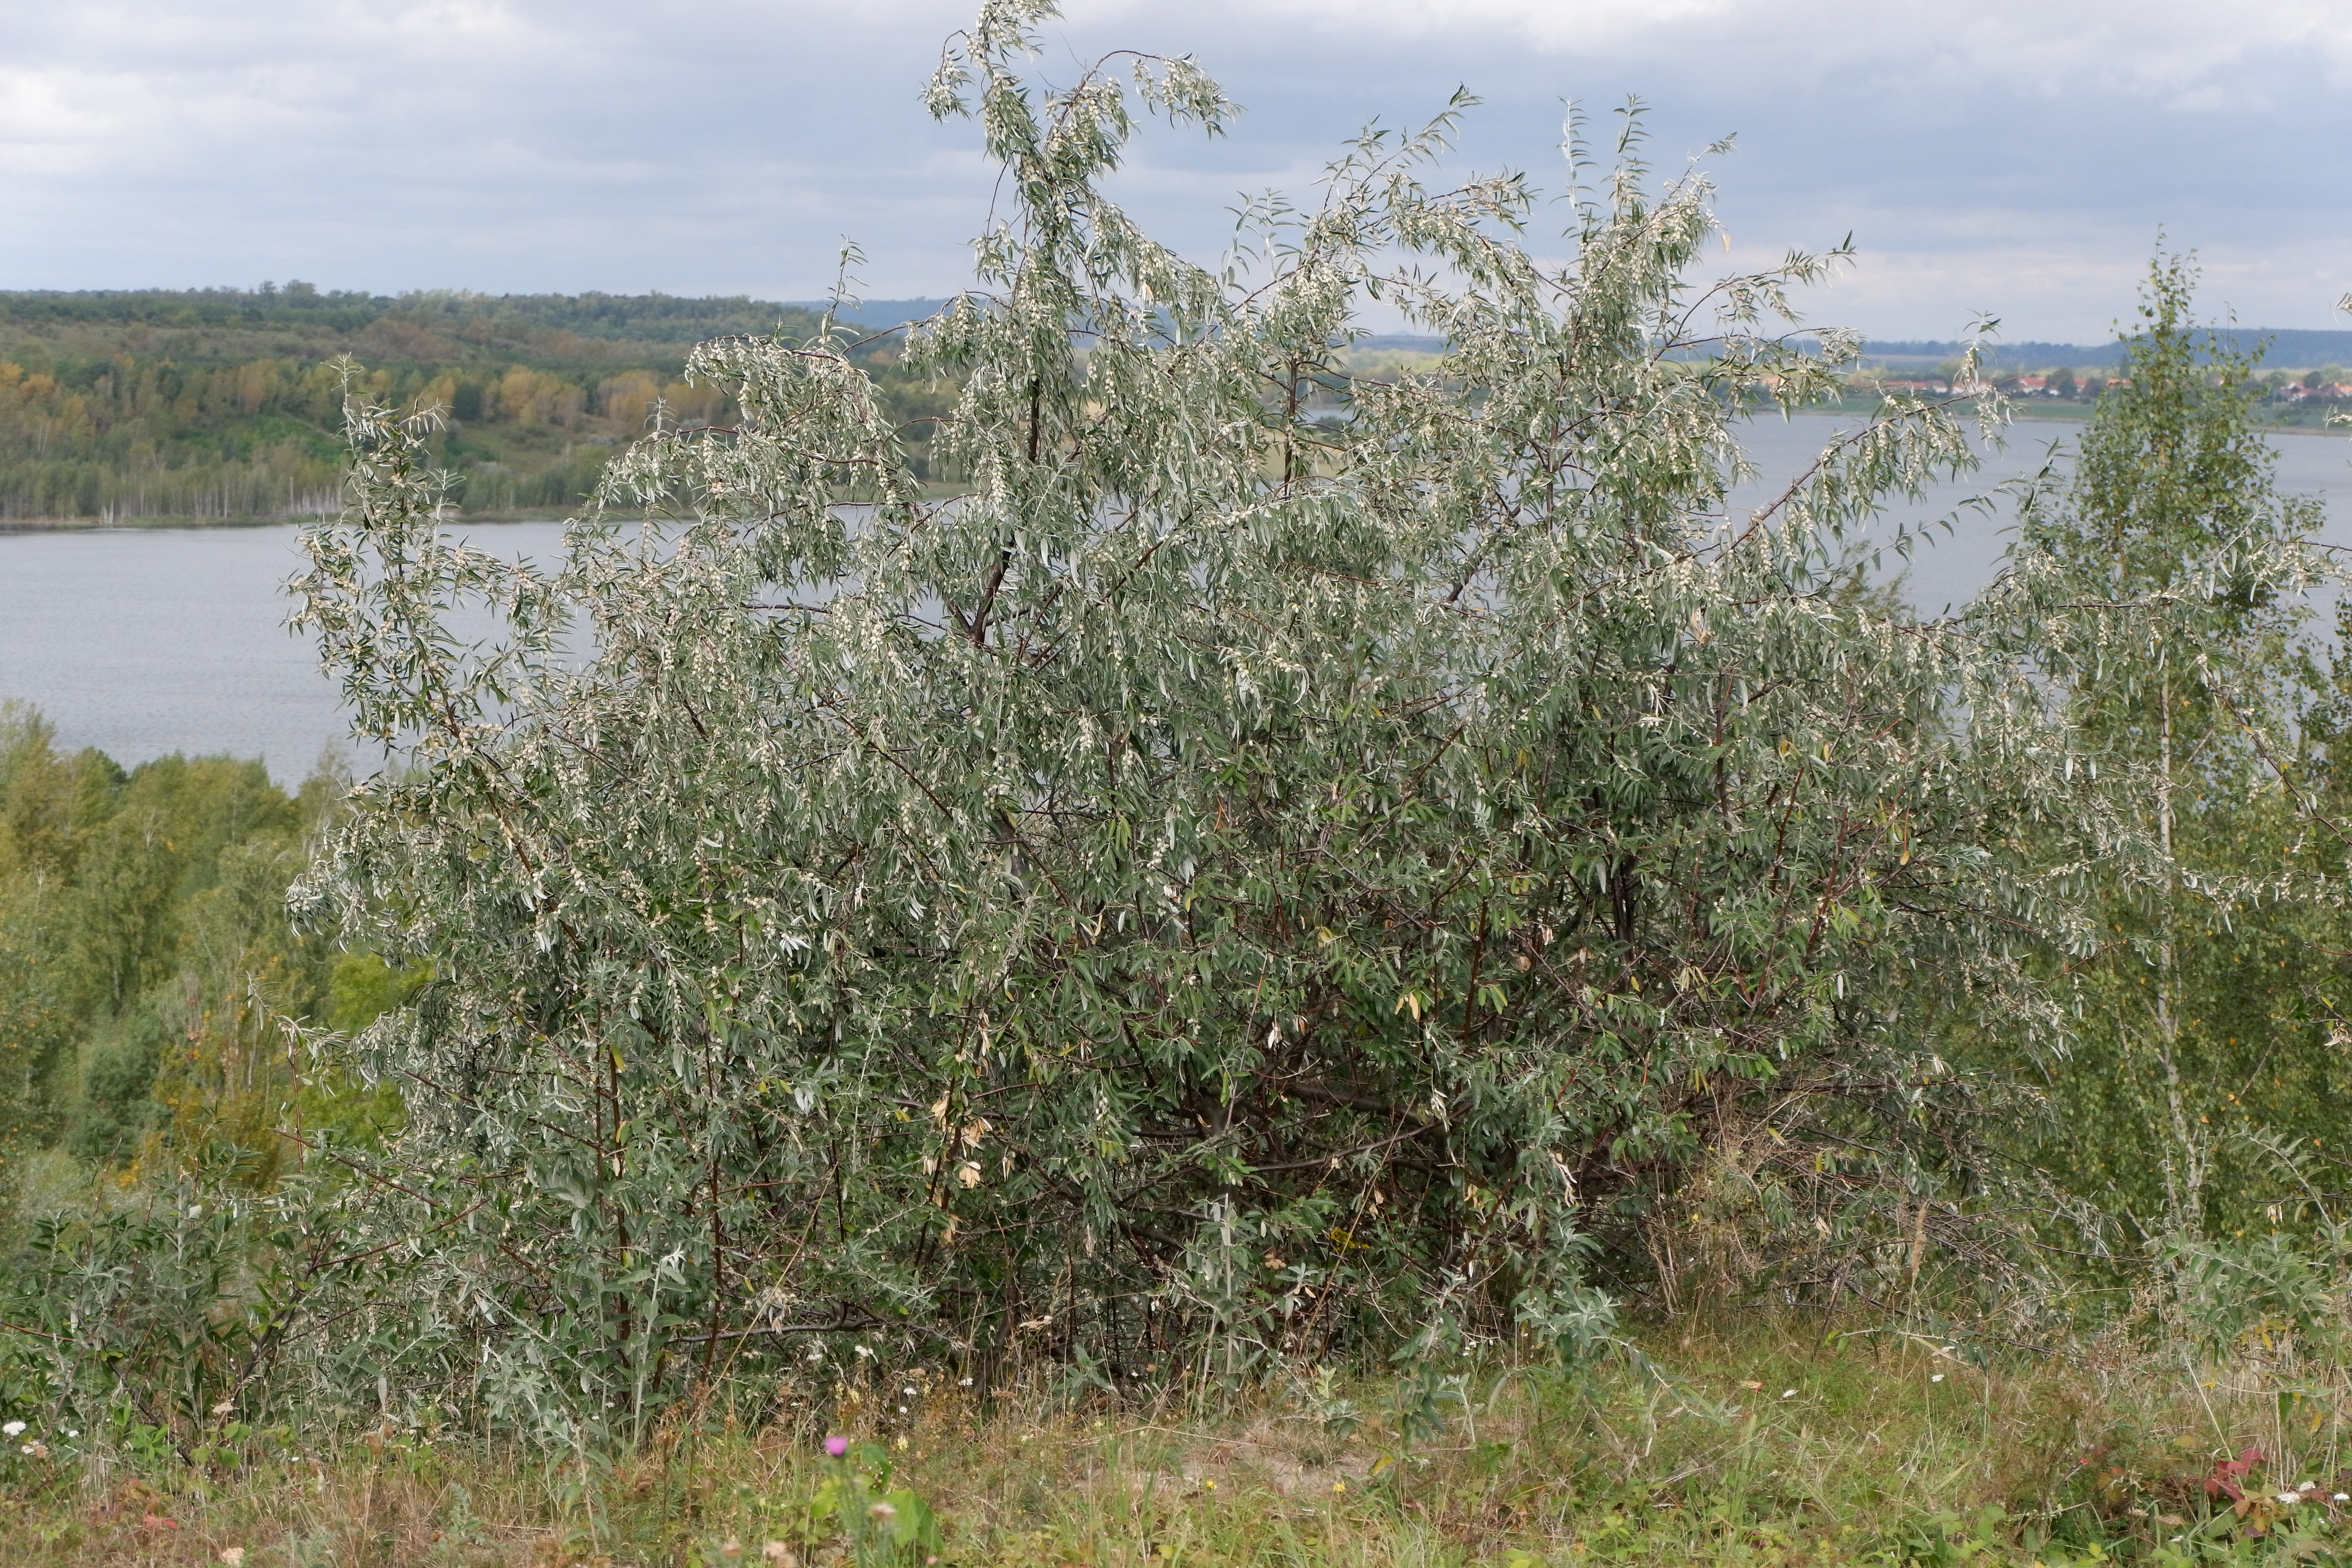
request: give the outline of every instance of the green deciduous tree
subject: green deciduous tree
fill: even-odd
[[[2336,1067],[2319,996],[2329,932],[2340,926],[2342,844],[2317,814],[2304,752],[2319,733],[2305,722],[2314,670],[2306,590],[2327,573],[2309,542],[2320,521],[2316,502],[2276,492],[2273,455],[2254,425],[2255,362],[2193,324],[2191,264],[2158,255],[2125,363],[2085,429],[2071,485],[2030,510],[2020,548],[2042,593],[2034,641],[2064,694],[2074,745],[2157,854],[2084,866],[2100,909],[2097,945],[2065,965],[2076,1016],[2070,1055],[2051,1070],[2055,1115],[2036,1157],[2131,1230],[2181,1245],[2257,1223],[2299,1184],[2274,1154],[2341,1128]]]
[[[293,797],[273,786],[260,763],[168,756],[126,772],[99,752],[62,752],[38,713],[11,703],[0,708],[0,1132],[19,1147],[60,1135],[79,1153],[109,1161],[129,1156],[147,1131],[164,1126],[202,1142],[204,1127],[230,1128],[251,1156],[268,1163],[278,1142],[270,1126],[291,1089],[279,1045],[258,1040],[268,1013],[307,1016],[321,1007],[329,954],[299,945],[283,904],[284,890],[306,861],[310,836],[332,808],[337,784],[322,776]]]

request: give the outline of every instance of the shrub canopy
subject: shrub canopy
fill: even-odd
[[[1046,93],[1019,74],[1042,4],[993,0],[946,54],[929,107],[978,121],[1009,211],[978,243],[981,286],[909,332],[908,356],[961,388],[930,445],[969,491],[927,494],[840,331],[706,343],[691,369],[743,411],[731,428],[664,428],[618,459],[555,565],[508,564],[445,536],[419,420],[355,404],[349,510],[310,533],[302,609],[368,734],[411,744],[414,767],[369,781],[303,907],[434,966],[431,984],[361,1042],[408,1105],[369,1237],[401,1283],[367,1307],[390,1387],[450,1389],[556,1431],[642,1411],[775,1356],[940,1358],[984,1383],[1037,1355],[1104,1381],[1175,1371],[1226,1375],[1337,1351],[1414,1353],[1522,1331],[1582,1347],[1608,1334],[1608,1286],[1708,1265],[1817,1281],[1904,1192],[1965,1191],[1979,1084],[1893,1025],[1897,1009],[2039,1018],[2011,949],[2067,927],[2063,886],[2000,850],[2034,815],[2084,809],[2040,689],[1981,623],[1922,624],[1864,584],[1853,557],[1882,499],[1968,463],[1963,435],[1942,407],[1896,400],[1759,511],[1727,515],[1741,417],[1822,399],[1849,341],[1791,341],[1787,289],[1820,279],[1842,252],[1701,287],[1686,279],[1712,227],[1702,179],[1654,185],[1630,117],[1609,172],[1577,157],[1565,210],[1515,174],[1433,187],[1453,112],[1416,136],[1370,132],[1332,163],[1315,205],[1255,205],[1223,271],[1153,243],[1104,195],[1139,105],[1218,132],[1233,108],[1188,60],[1147,60]],[[1352,378],[1348,348],[1368,309],[1396,312],[1449,345],[1429,374]],[[497,645],[464,643],[448,612],[480,598],[504,617]],[[1548,264],[1525,228],[1556,209],[1575,216]]]

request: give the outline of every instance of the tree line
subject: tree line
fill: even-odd
[[[725,394],[682,379],[690,343],[725,331],[812,333],[821,319],[809,310],[741,300],[678,300],[667,297],[411,295],[393,298],[330,293],[300,285],[249,291],[0,293],[0,520],[255,519],[314,515],[335,507],[341,464],[341,355],[364,357],[366,395],[392,405],[441,408],[446,419],[432,443],[436,458],[460,477],[452,502],[476,513],[566,509],[585,500],[604,461],[661,415],[674,424],[724,424],[733,411]],[[873,369],[920,451],[929,434],[921,417],[940,402],[941,391],[891,373],[898,350],[887,332],[850,351]]]

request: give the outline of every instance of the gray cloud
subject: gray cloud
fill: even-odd
[[[1885,335],[1950,335],[1977,310],[2001,314],[2012,337],[2095,337],[2126,310],[2158,224],[2206,258],[2209,304],[2260,324],[2320,325],[2351,279],[2344,170],[2352,9],[2338,4],[1983,0],[1965,12],[1845,0],[1077,0],[1049,31],[1041,71],[1063,79],[1112,44],[1198,54],[1251,110],[1225,141],[1150,132],[1120,188],[1137,212],[1195,250],[1216,247],[1235,191],[1307,183],[1338,141],[1370,116],[1418,120],[1465,82],[1487,99],[1463,135],[1465,164],[1517,163],[1549,179],[1562,96],[1601,107],[1633,90],[1654,101],[1652,152],[1664,169],[1724,132],[1740,132],[1740,151],[1715,170],[1736,261],[1855,237],[1865,259],[1814,311]],[[237,282],[299,275],[333,287],[715,290],[802,298],[823,290],[845,233],[864,243],[874,294],[931,293],[958,283],[990,190],[969,125],[931,125],[914,102],[943,36],[968,14],[961,0],[871,0],[851,6],[742,0],[114,0],[0,16],[0,283],[46,288]]]

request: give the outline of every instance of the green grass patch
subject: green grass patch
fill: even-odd
[[[2342,1439],[2347,1387],[2340,1371],[2275,1359],[2190,1375],[2179,1363],[2089,1345],[2044,1357],[1892,1331],[1791,1321],[1724,1331],[1660,1330],[1644,1336],[1643,1354],[1580,1372],[1536,1365],[1433,1368],[1403,1379],[1307,1376],[1216,1405],[1171,1389],[1146,1401],[1006,1396],[983,1408],[945,1377],[920,1372],[821,1389],[779,1389],[780,1420],[755,1425],[710,1420],[625,1456],[544,1455],[484,1445],[453,1430],[382,1430],[328,1452],[304,1451],[291,1435],[232,1429],[194,1465],[119,1440],[87,1448],[59,1434],[21,1433],[7,1458],[7,1560],[28,1564],[243,1563],[246,1568],[323,1564],[814,1564],[1360,1565],[2062,1563],[2336,1561],[2351,1529]],[[828,1432],[853,1440],[842,1457],[824,1451]]]

